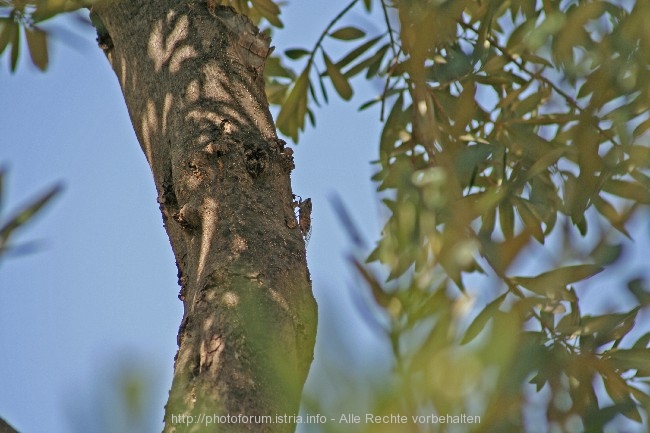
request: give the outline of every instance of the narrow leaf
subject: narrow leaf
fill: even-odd
[[[510,240],[514,235],[514,210],[512,204],[509,200],[503,200],[499,205],[499,221],[501,229],[505,238]]]
[[[368,64],[367,69],[366,78],[368,79],[372,78],[377,75],[382,63],[383,58],[387,52],[389,48],[390,44],[386,44],[379,49],[372,57],[372,61]]]
[[[615,403],[623,404],[629,407],[629,408],[621,413],[626,417],[637,422],[642,422],[641,416],[636,405],[630,396],[630,389],[625,381],[615,372],[612,372],[608,374],[603,374],[603,383],[608,394]]]
[[[468,328],[460,344],[466,344],[473,340],[485,327],[488,321],[498,312],[500,307],[508,293],[504,293],[491,302],[477,315]]]
[[[622,233],[630,239],[633,239],[625,227],[625,219],[620,215],[618,213],[614,206],[602,197],[599,195],[594,195],[592,200],[595,207],[598,212],[608,220],[611,225]]]
[[[513,277],[512,281],[524,287],[529,290],[542,295],[547,295],[552,293],[556,293],[568,285],[588,278],[602,271],[604,269],[598,265],[587,264],[583,265],[577,265],[564,267],[540,274],[534,277]]]
[[[371,290],[373,297],[377,303],[379,305],[383,307],[387,306],[391,298],[391,296],[384,291],[381,284],[377,278],[364,266],[360,263],[354,259],[351,259],[352,263],[362,277],[366,282]]]
[[[291,138],[296,142],[298,141],[298,131],[304,128],[305,117],[307,110],[307,95],[309,83],[310,64],[305,69],[298,78],[282,106],[277,119],[277,126],[280,131]]]
[[[15,29],[17,25],[11,18],[0,18],[0,54],[3,52],[12,39]]]
[[[274,1],[270,0],[252,0],[253,5],[259,9],[263,9],[274,15],[279,15],[281,11],[277,4]]]
[[[527,170],[526,174],[526,178],[529,179],[538,175],[547,170],[548,167],[556,163],[566,152],[566,147],[560,147],[546,153],[540,158]]]
[[[279,18],[280,10],[278,6],[274,2],[270,0],[252,0],[253,5],[260,14],[271,24],[276,27],[281,28],[283,27],[283,24]]]
[[[4,202],[4,182],[6,174],[6,172],[5,168],[0,166],[0,212],[2,211],[2,207]]]
[[[337,30],[329,34],[330,37],[341,40],[352,40],[359,39],[365,36],[365,32],[357,28],[352,26],[347,26],[349,27],[344,27]]]
[[[650,204],[650,190],[638,183],[628,182],[620,180],[610,179],[603,185],[603,190],[609,193],[644,204]]]
[[[646,350],[648,349],[648,345],[650,342],[650,332],[647,332],[638,339],[634,344],[632,348],[635,349],[642,349]],[[650,363],[650,353],[645,355],[644,354],[645,360]],[[650,365],[647,366],[650,367]]]
[[[532,235],[539,243],[544,244],[545,238],[543,231],[541,227],[541,222],[539,218],[533,213],[529,206],[529,201],[521,198],[515,198],[514,202],[515,202],[517,211],[525,227],[529,230]]]
[[[627,288],[635,297],[639,304],[645,306],[650,304],[650,292],[647,290],[645,280],[642,278],[634,278],[627,283]]]
[[[293,49],[288,49],[284,52],[287,57],[294,60],[301,58],[310,54],[310,51],[300,48],[295,48]]]
[[[6,241],[15,230],[26,223],[54,197],[62,189],[62,185],[56,185],[19,211],[17,214],[12,217],[0,227],[0,244],[4,244]]]
[[[325,103],[329,103],[329,99],[325,84],[323,79],[322,76],[319,75],[319,83],[320,87]]]
[[[346,66],[356,59],[374,45],[382,36],[378,36],[365,42],[361,45],[351,51],[347,54],[340,60],[335,64],[341,69]]]
[[[26,38],[30,56],[33,63],[37,68],[43,71],[47,68],[48,62],[47,35],[43,30],[36,28],[30,29],[26,27]]]
[[[277,56],[270,56],[267,60],[265,65],[264,72],[265,77],[279,77],[288,78],[293,80],[295,78],[295,74],[289,69],[282,65],[280,58]]]
[[[353,91],[349,83],[347,78],[343,75],[338,67],[334,64],[332,62],[325,52],[323,52],[323,56],[326,66],[327,72],[337,92],[343,99],[348,100],[352,97]]]
[[[17,65],[19,56],[20,46],[20,25],[13,25],[13,31],[11,45],[11,49],[10,68],[12,72],[15,72]]]
[[[607,356],[614,364],[616,368],[621,370],[621,371],[636,370],[650,371],[650,349],[644,348],[634,348],[630,349],[618,349],[607,352]]]
[[[608,314],[596,316],[584,316],[581,320],[581,335],[590,335],[594,336],[594,344],[598,347],[615,340],[619,340],[625,336],[633,327],[638,312],[640,307],[637,307],[628,312]]]
[[[388,49],[388,45],[383,46],[376,53],[357,63],[349,68],[345,73],[346,77],[350,78],[356,75],[365,69],[367,69],[366,78],[370,78],[377,74],[377,72],[381,66],[381,62],[384,56]]]

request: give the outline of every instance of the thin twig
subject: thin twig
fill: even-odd
[[[397,52],[395,48],[396,44],[393,35],[393,30],[391,25],[390,22],[387,10],[387,7],[384,0],[381,0],[382,9],[383,13],[391,44],[391,48],[393,52],[393,56],[397,59]]]
[[[313,59],[318,49],[321,46],[324,39],[327,35],[332,27],[360,0],[353,0],[331,21],[321,34],[319,38],[315,44],[313,49],[312,49],[308,63],[310,64],[313,63]]]
[[[488,36],[487,39],[491,45],[495,47],[524,73],[528,74],[530,78],[539,80],[549,86],[558,94],[565,99],[565,100],[570,107],[581,114],[585,112],[585,109],[578,104],[571,96],[560,88],[553,82],[549,79],[541,75],[541,71],[532,72],[527,69],[525,62],[519,60],[504,47],[499,44],[498,41],[491,36]],[[595,127],[599,134],[617,146],[621,145],[609,133],[601,128],[598,121]],[[473,31],[478,36],[480,36],[477,30],[472,26],[459,20],[460,25],[465,28]],[[599,122],[603,120],[599,118]]]

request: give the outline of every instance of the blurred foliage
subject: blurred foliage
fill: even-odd
[[[297,141],[307,118],[314,124],[313,106],[328,101],[328,85],[344,100],[352,98],[356,76],[382,83],[383,92],[360,109],[378,104],[384,124],[374,178],[389,214],[379,242],[365,263],[355,260],[355,266],[371,290],[376,319],[393,351],[395,370],[391,391],[377,400],[376,413],[479,415],[482,423],[458,425],[430,424],[413,427],[418,431],[558,431],[602,431],[626,418],[634,424],[646,422],[650,405],[650,334],[642,334],[635,320],[650,299],[643,275],[622,275],[616,269],[631,243],[631,217],[646,211],[650,200],[650,26],[650,2],[523,0],[496,1],[448,0],[352,1],[331,21],[312,48],[295,47],[284,52],[284,58],[301,62],[297,72],[273,58],[266,69],[269,100],[281,106],[277,122],[279,130]],[[594,314],[585,313],[585,288],[609,292],[612,307],[630,304],[628,310]],[[345,22],[346,13],[363,8],[379,32]],[[327,43],[335,39],[350,45],[340,57]],[[544,421],[543,425],[527,421],[532,416]]]
[[[8,254],[16,254],[29,252],[33,249],[33,244],[15,244],[11,242],[17,232],[26,225],[31,222],[36,215],[39,214],[43,207],[53,199],[61,190],[61,185],[55,185],[17,210],[7,215],[3,208],[5,204],[4,189],[6,182],[6,171],[0,168],[0,263],[2,257]]]
[[[141,433],[160,432],[161,428],[161,396],[165,394],[165,387],[168,380],[154,363],[144,355],[133,349],[126,349],[110,356],[108,360],[100,361],[87,385],[74,387],[74,396],[66,405],[71,427],[68,431],[72,433],[104,433],[133,432]]]

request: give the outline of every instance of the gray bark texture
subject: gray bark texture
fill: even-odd
[[[230,7],[214,6],[213,2],[166,0],[121,0],[95,4],[91,13],[98,30],[98,40],[119,80],[135,132],[152,170],[165,227],[176,259],[184,316],[179,330],[173,382],[166,408],[164,432],[292,432],[295,423],[276,423],[276,416],[297,415],[301,393],[313,356],[316,327],[316,307],[306,263],[305,243],[296,219],[289,175],[293,167],[292,153],[277,136],[264,91],[263,69],[271,40]]]

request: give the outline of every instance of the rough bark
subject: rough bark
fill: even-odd
[[[179,331],[173,383],[165,413],[165,432],[196,431],[245,432],[290,432],[295,428],[294,422],[276,423],[276,416],[295,415],[298,411],[301,391],[312,359],[316,321],[316,308],[306,263],[305,243],[296,220],[289,175],[293,166],[292,152],[278,139],[264,91],[263,69],[270,41],[246,19],[228,7],[214,6],[203,1],[143,0],[122,0],[93,6],[92,17],[98,29],[98,40],[118,77],[136,134],[152,170],[164,223],[176,258],[184,312]],[[216,426],[214,415],[229,416],[232,422]],[[271,416],[270,420],[244,417]]]

